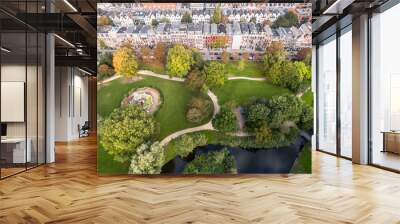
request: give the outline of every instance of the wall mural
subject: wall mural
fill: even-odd
[[[311,88],[311,4],[294,3],[98,3],[98,173],[125,174],[226,174],[251,173],[311,173],[311,138],[313,126],[313,95]]]

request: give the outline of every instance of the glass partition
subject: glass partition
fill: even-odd
[[[333,36],[323,43],[319,45],[318,52],[318,85],[317,89],[318,93],[318,137],[318,149],[324,151],[331,153],[336,153],[336,83],[336,36]]]
[[[15,19],[11,14],[6,14],[0,11],[0,45],[1,49],[0,66],[0,90],[1,94],[0,101],[1,140],[0,149],[0,177],[1,179],[37,166],[37,165],[45,163],[45,71],[44,67],[46,58],[45,47],[46,42],[45,35],[24,23]],[[9,10],[14,10],[19,14],[26,12],[33,13],[40,12],[43,8],[43,1],[36,1],[27,3],[26,1],[3,2],[2,0],[0,7],[5,7]]]
[[[352,158],[352,38],[351,25],[342,31],[340,38],[340,151],[341,155],[348,158]]]
[[[371,123],[370,135],[372,143],[371,147],[371,162],[376,165],[396,170],[400,170],[400,102],[399,98],[400,94],[400,63],[398,55],[400,51],[400,47],[397,27],[400,20],[400,4],[399,4],[382,13],[374,15],[371,19],[371,46],[371,65],[372,69],[371,74],[371,78],[370,119]]]

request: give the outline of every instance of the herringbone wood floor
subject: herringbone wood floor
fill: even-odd
[[[95,138],[87,138],[81,141],[57,145],[57,163],[40,167],[22,174],[0,181],[0,223],[174,223],[345,223],[400,223],[400,175],[381,170],[373,167],[353,165],[348,161],[317,152],[313,153],[313,175],[269,175],[230,177],[216,177],[212,178],[200,177],[181,178],[177,177],[134,177],[122,176],[116,177],[98,176],[96,172],[96,145]]]

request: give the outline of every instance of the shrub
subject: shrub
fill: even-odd
[[[137,105],[131,105],[127,107],[115,109],[104,121],[100,129],[100,133],[102,134],[100,142],[108,153],[113,156],[115,161],[124,162],[130,159],[140,145],[152,138],[156,129],[156,123],[153,118],[146,113],[143,108]]]
[[[163,165],[164,151],[163,147],[157,142],[156,142],[151,145],[145,143],[139,146],[134,154],[132,155],[129,170],[129,174],[161,174],[161,169]]]
[[[203,97],[199,96],[195,97],[193,97],[188,104],[187,107],[186,119],[190,122],[195,123],[199,123],[203,121],[207,118],[209,117],[212,112],[212,103],[207,99]]]
[[[99,81],[103,80],[114,75],[115,73],[115,72],[111,67],[106,64],[102,64],[98,67],[97,71],[98,70],[97,74],[98,80]]]
[[[174,150],[176,153],[176,155],[178,155],[182,157],[185,157],[189,155],[196,147],[206,145],[207,143],[207,139],[205,135],[203,134],[196,133],[194,134],[186,134],[181,136],[175,141],[174,146]]]
[[[226,148],[225,148],[220,151],[212,152],[198,156],[192,161],[188,163],[185,167],[183,172],[186,174],[222,174],[237,173],[236,163],[235,159]]]
[[[185,85],[189,88],[193,90],[199,90],[203,87],[205,82],[203,77],[198,69],[194,69],[188,74],[185,80]]]
[[[236,120],[236,116],[235,115],[230,108],[226,107],[222,107],[220,111],[213,120],[212,122],[214,127],[215,128],[220,131],[225,132],[233,132],[237,130],[238,129],[238,125]]]

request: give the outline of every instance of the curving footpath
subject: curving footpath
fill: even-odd
[[[212,124],[212,118],[208,123],[196,127],[184,129],[173,133],[163,139],[160,143],[161,147],[167,144],[172,140],[182,135],[195,132],[209,130],[215,130],[215,129]],[[139,70],[137,74],[145,76],[150,76],[173,81],[184,82],[185,80],[186,79],[174,77],[167,76],[169,75],[158,74],[148,70]],[[218,114],[220,110],[220,106],[218,103],[218,99],[216,95],[210,90],[209,91],[208,89],[207,94],[209,96],[213,103],[214,109],[213,114],[213,118]],[[263,78],[240,77],[229,77],[228,80],[245,80],[260,81],[264,81],[267,79]],[[244,133],[240,132],[234,134],[234,135],[241,136],[248,136],[248,134],[243,132]]]

